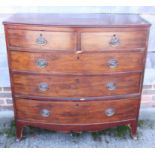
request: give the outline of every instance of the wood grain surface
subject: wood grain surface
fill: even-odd
[[[24,71],[42,73],[61,73],[61,74],[65,73],[72,74],[94,74],[115,73],[119,72],[136,71],[142,71],[144,63],[143,64],[144,53],[142,52],[109,52],[107,51],[103,52],[99,52],[85,53],[77,54],[73,52],[59,53],[61,52],[48,53],[44,52],[40,53],[35,53],[15,51],[10,51],[11,61],[11,70],[14,71]],[[43,67],[39,67],[36,63],[38,59],[44,59],[48,64],[47,66]],[[110,59],[114,59],[116,60],[118,64],[116,67],[112,68],[108,65],[108,62],[112,60]]]
[[[132,119],[136,117],[138,105],[139,103],[139,99],[130,99],[118,100],[108,101],[76,102],[54,102],[40,101],[21,99],[16,99],[16,103],[17,117],[18,120],[23,120],[28,121],[45,123],[66,124],[71,124],[75,125],[76,124],[78,125],[83,124],[88,125],[86,124],[113,122],[121,120],[125,120]],[[115,112],[114,112],[113,116],[108,116],[105,114],[105,110],[109,108],[113,108]],[[42,112],[43,108],[45,111],[45,109],[49,111],[49,116],[47,117],[42,116]]]
[[[38,75],[16,74],[13,75],[13,77],[14,93],[20,95],[29,96],[52,97],[73,97],[71,98],[78,97],[90,97],[109,96],[122,95],[138,93],[140,92],[141,73],[137,73],[131,74],[132,73],[129,74],[108,75],[106,76],[58,76]],[[40,87],[44,85],[46,85],[49,87],[45,90],[40,89]],[[112,91],[109,87],[109,85],[112,85]]]

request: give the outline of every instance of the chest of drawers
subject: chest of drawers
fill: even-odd
[[[129,125],[132,137],[136,137],[136,132],[141,95],[143,80],[150,24],[137,15],[109,14],[17,14],[4,22],[8,55],[8,59],[14,106],[17,135],[18,140],[22,138],[22,134],[24,126],[33,126],[58,131],[68,132],[97,131],[121,125]]]

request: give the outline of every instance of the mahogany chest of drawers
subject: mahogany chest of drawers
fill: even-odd
[[[4,22],[8,55],[8,59],[11,82],[14,104],[15,118],[16,122],[17,138],[21,139],[24,126],[33,126],[58,131],[68,132],[97,131],[112,127],[123,125],[129,125],[132,137],[136,137],[136,132],[141,96],[148,40],[150,24],[137,15],[113,14],[17,14]]]

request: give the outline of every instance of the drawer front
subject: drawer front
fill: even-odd
[[[100,51],[107,50],[124,49],[131,49],[136,48],[145,49],[146,45],[146,41],[147,31],[133,31],[129,32],[85,32],[81,33],[81,49],[84,51]]]
[[[105,96],[122,95],[135,93],[139,93],[140,87],[141,78],[141,74],[140,73],[134,74],[121,74],[105,76],[64,76],[40,75],[14,74],[13,76],[14,92],[19,95],[49,97],[88,97]]]
[[[20,30],[8,29],[7,33],[8,35],[8,46],[16,48],[16,47],[24,49],[28,49],[33,50],[31,49],[44,50],[74,50],[76,46],[76,36],[74,32],[60,32],[42,31],[36,31],[24,30]]]
[[[99,124],[118,121],[122,120],[135,119],[139,105],[139,99],[129,99],[102,101],[98,101],[70,102],[62,102],[42,101],[21,99],[16,99],[16,115],[18,120],[24,120],[29,121],[36,122],[60,124],[83,124],[87,125],[88,124],[99,123]]]
[[[11,57],[11,69],[13,70],[22,71],[26,71],[44,73],[75,73],[92,74],[96,74],[111,73],[129,71],[137,71],[143,70],[143,66],[144,60],[143,62],[144,53],[142,52],[128,52],[122,53],[124,52],[116,53],[118,52],[113,52],[107,53],[109,52],[87,53],[78,54],[67,52],[69,53],[62,53],[64,52],[59,53],[53,52],[55,53],[36,53],[20,52],[10,51]]]

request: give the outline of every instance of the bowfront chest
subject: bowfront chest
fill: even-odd
[[[148,40],[150,24],[137,15],[117,14],[17,14],[4,22],[8,55],[8,59],[11,83],[14,103],[14,107],[16,124],[17,138],[21,139],[24,126],[33,126],[58,131],[68,132],[97,131],[112,127],[123,125],[129,125],[132,137],[136,138],[136,132],[141,96]]]

